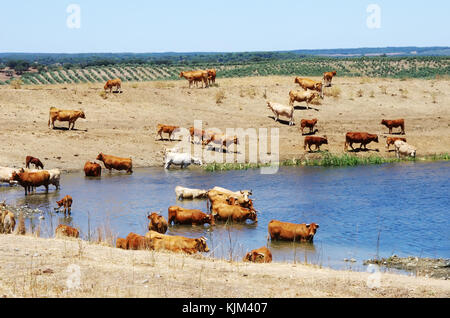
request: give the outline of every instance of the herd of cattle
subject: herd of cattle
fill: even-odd
[[[168,211],[168,220],[155,211],[148,215],[149,222],[148,231],[144,236],[130,232],[126,238],[118,238],[116,242],[116,248],[136,250],[169,250],[173,252],[182,252],[190,254],[209,251],[206,237],[190,238],[165,234],[169,226],[178,224],[189,225],[204,225],[215,226],[216,222],[226,222],[241,223],[250,220],[256,223],[258,211],[253,207],[253,201],[249,198],[252,194],[251,190],[232,191],[221,187],[215,187],[209,190],[193,189],[177,186],[175,190],[176,198],[180,200],[193,199],[206,199],[208,213],[195,209],[188,209],[177,206],[169,206]],[[275,240],[283,240],[299,242],[312,242],[319,225],[315,223],[307,224],[296,224],[272,220],[268,226],[268,239]],[[261,262],[272,262],[272,253],[266,246],[247,252],[242,261]]]
[[[193,239],[180,236],[165,235],[169,225],[183,224],[215,226],[215,222],[246,222],[246,219],[257,223],[257,212],[250,197],[253,191],[244,190],[235,192],[218,187],[208,190],[191,189],[177,186],[175,190],[177,200],[194,199],[206,199],[208,213],[198,210],[172,206],[168,207],[168,221],[158,213],[149,213],[149,232],[143,236],[132,232],[125,238],[118,238],[116,244],[118,248],[135,250],[140,249],[162,250],[162,249],[178,252],[192,253],[209,251],[205,237]],[[26,168],[17,169],[0,166],[0,182],[6,182],[12,185],[17,184],[23,187],[26,195],[43,185],[48,193],[49,185],[54,185],[58,190],[61,172],[57,169],[44,170],[44,164],[37,158],[28,155],[25,160]],[[288,117],[290,126],[294,124],[294,102],[306,102],[306,108],[316,98],[324,98],[324,87],[330,87],[333,78],[337,72],[325,72],[322,82],[300,77],[295,78],[294,83],[299,84],[302,90],[289,92],[289,106],[268,101],[266,106],[275,114],[275,121],[279,121],[280,116]],[[296,224],[273,220],[268,223],[268,240],[285,240],[301,242],[312,242],[319,225],[315,223],[307,224]],[[200,130],[190,127],[189,132],[191,142],[198,142],[205,146],[222,147],[227,151],[229,145],[239,144],[238,136],[230,136],[212,131]],[[320,150],[320,146],[328,143],[327,137],[312,136],[317,132],[316,126],[318,119],[301,119],[300,128],[303,136],[305,127],[309,129],[308,136],[305,136],[304,147],[312,151],[311,146],[315,145],[315,151]],[[66,110],[50,107],[48,126],[54,128],[55,121],[65,121],[69,123],[68,129],[73,129],[77,118],[86,118],[83,111]],[[132,173],[132,158],[125,158],[99,153],[95,160],[103,162],[105,168],[110,171],[114,169]],[[348,132],[345,137],[344,151],[347,151],[349,145],[354,151],[353,144],[360,144],[360,150],[367,150],[367,145],[372,142],[378,142],[378,135],[365,132]],[[191,164],[203,165],[201,159],[188,154],[170,150],[166,152],[165,165],[166,170],[173,164],[178,165],[184,168]],[[215,83],[216,69],[183,72],[179,76],[188,79],[189,87],[200,82],[206,87]],[[415,157],[417,149],[406,143],[406,138],[394,137],[387,137],[385,147],[395,146],[397,156],[404,155]],[[12,233],[15,226],[15,215],[7,209],[5,203],[0,203],[0,233]],[[264,262],[272,262],[272,255],[268,247],[262,247],[246,254],[243,261]],[[64,236],[79,237],[79,231],[71,226],[60,224],[55,231],[56,237]],[[86,177],[100,177],[102,168],[99,163],[88,161],[84,167]],[[158,124],[156,134],[163,140],[163,133],[168,134],[170,142],[174,133],[180,130],[179,126]],[[405,134],[405,123],[403,119],[384,120],[380,123],[389,128],[389,135],[397,126],[401,129],[400,134]],[[57,210],[64,208],[64,215],[71,214],[72,199],[71,195],[67,195],[57,202]],[[114,87],[121,91],[121,79],[108,80],[103,89],[112,91]],[[36,169],[30,169],[30,164],[34,165]]]

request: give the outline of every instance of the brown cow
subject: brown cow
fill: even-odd
[[[347,151],[348,147],[349,144],[352,149],[352,150],[356,150],[353,147],[353,143],[360,143],[360,149],[361,151],[363,146],[366,151],[367,149],[366,145],[373,141],[374,142],[378,143],[378,136],[375,134],[370,134],[366,132],[348,132],[346,135],[346,141],[344,147],[344,151]]]
[[[132,159],[130,158],[122,158],[110,155],[106,155],[106,154],[101,153],[97,156],[96,160],[102,161],[104,164],[106,169],[107,169],[111,172],[112,169],[119,170],[126,170],[127,173],[133,173],[132,168]]]
[[[266,263],[268,263],[272,262],[272,255],[270,250],[266,247],[262,247],[258,249],[255,249],[247,253],[243,259],[244,262]]]
[[[150,221],[148,228],[151,231],[155,231],[162,234],[166,233],[168,227],[168,223],[164,217],[158,213],[154,212],[147,216]]]
[[[219,203],[219,202],[228,204],[233,205],[238,205],[242,207],[256,212],[253,206],[253,201],[249,197],[253,192],[248,190],[243,190],[234,192],[220,187],[215,187],[208,191],[207,195],[208,199],[207,203],[212,207],[214,203]]]
[[[115,78],[117,79],[109,80],[107,81],[104,87],[104,90],[110,89],[110,94],[112,91],[113,87],[116,87],[119,92],[121,91],[121,82],[120,78]]]
[[[9,234],[11,234],[14,230],[16,224],[15,215],[10,211],[6,209],[6,205],[3,203],[1,204],[0,205],[0,233]]]
[[[189,82],[189,88],[191,88],[191,86],[192,82],[201,81],[202,83],[202,89],[204,83],[205,87],[208,87],[208,72],[203,70],[198,70],[196,71],[190,71],[180,72],[180,78],[183,77],[185,77]]]
[[[388,128],[389,128],[389,134],[392,134],[392,129],[395,128],[400,127],[401,129],[401,134],[404,135],[405,133],[405,124],[404,119],[391,120],[387,120],[383,119],[380,123]]]
[[[271,240],[284,240],[302,242],[312,242],[319,225],[315,223],[307,224],[297,224],[273,220],[269,222],[268,229],[269,235]]]
[[[175,206],[170,206],[168,209],[168,223],[170,224],[174,223],[175,224],[203,225],[206,224],[214,225],[214,216],[203,213],[201,210],[195,209],[185,209],[181,207]]]
[[[173,140],[171,138],[171,137],[173,133],[179,131],[179,126],[172,126],[160,124],[158,124],[157,129],[157,133],[160,137],[160,140],[163,140],[162,133],[168,133],[169,137],[169,141]]]
[[[85,119],[85,113],[82,111],[68,110],[64,110],[58,109],[54,107],[51,107],[50,109],[48,125],[49,128],[51,123],[53,129],[55,127],[54,123],[56,120],[61,121],[68,121],[69,125],[68,130],[72,129],[73,131],[75,123],[78,118],[82,118]],[[71,125],[72,123],[72,128],[70,127]]]
[[[25,196],[33,187],[45,186],[47,193],[50,181],[50,173],[47,171],[31,172],[27,172],[21,169],[19,173],[15,172],[12,173],[11,181],[17,181],[25,190]]]
[[[295,77],[294,83],[296,83],[300,85],[305,91],[308,89],[317,91],[320,95],[321,98],[323,98],[323,86],[321,82],[317,82],[313,80],[306,78]]]
[[[41,161],[37,158],[30,156],[26,156],[26,168],[29,168],[30,164],[34,164],[35,168],[37,169],[42,168],[40,169],[44,169],[44,166]]]
[[[206,243],[206,237],[196,238],[188,238],[181,236],[171,236],[158,233],[154,231],[150,231],[144,236],[151,241],[150,242],[153,249],[158,250],[168,250],[174,252],[183,252],[189,254],[193,254],[199,252],[209,252],[209,249]]]
[[[323,144],[328,144],[328,141],[326,136],[324,137],[306,136],[304,142],[304,151],[308,145],[309,151],[312,151],[311,146],[314,145],[315,145],[316,149],[314,150],[319,151],[320,151],[320,146]]]
[[[193,128],[195,127],[190,127],[189,129],[191,141],[192,142],[194,143],[195,141],[195,137],[199,138],[201,143],[205,140],[203,139],[207,139],[209,136],[205,130],[197,129]]]
[[[318,121],[319,120],[315,118],[310,120],[304,119],[301,120],[301,126],[302,136],[303,134],[304,128],[308,127],[310,131],[309,132],[309,133],[313,133],[314,128]]]
[[[214,134],[208,138],[209,139],[203,142],[204,147],[212,142],[214,144],[222,146],[220,147],[225,147],[225,149],[228,153],[228,149],[229,145],[234,144],[239,145],[239,140],[237,136],[227,136],[223,134]]]
[[[394,145],[395,141],[400,140],[406,142],[407,142],[406,138],[398,137],[387,137],[386,142],[386,148],[389,149],[390,147],[390,145]]]
[[[84,170],[86,178],[87,177],[100,177],[101,175],[101,168],[100,164],[93,162],[87,161],[84,166]]]
[[[116,243],[116,248],[127,249],[127,243],[126,239],[122,238],[117,238]]]
[[[212,213],[217,221],[218,220],[223,221],[244,222],[248,219],[253,220],[251,221],[257,222],[257,215],[256,211],[244,208],[238,205],[231,205],[227,203],[213,201],[212,208]]]
[[[306,102],[307,108],[308,110],[309,108],[309,104],[318,96],[317,92],[314,92],[309,90],[307,91],[290,91],[289,93],[289,97],[290,101],[289,104],[290,106],[294,106],[294,102]]]
[[[323,78],[324,86],[327,87],[331,87],[331,82],[334,76],[336,76],[337,72],[335,71],[331,71],[333,72],[325,72]]]
[[[71,213],[71,207],[73,200],[71,196],[69,195],[67,195],[59,201],[56,201],[56,202],[58,205],[58,209],[61,209],[59,208],[64,207],[64,215],[66,216],[67,211],[70,217]]]
[[[126,240],[126,249],[131,250],[137,250],[152,249],[152,245],[149,239],[146,237],[133,233],[129,233],[125,240]]]
[[[58,238],[65,237],[71,237],[78,238],[79,236],[79,231],[76,229],[72,227],[65,225],[61,224],[56,228],[55,233],[55,237],[60,237]]]
[[[209,85],[214,84],[215,84],[216,73],[216,69],[208,69],[206,70],[208,74],[208,79]]]

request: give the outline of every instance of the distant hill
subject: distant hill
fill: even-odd
[[[11,60],[23,60],[32,63],[36,63],[45,65],[60,64],[74,64],[83,66],[98,65],[104,65],[120,63],[127,63],[144,64],[149,63],[170,65],[171,64],[176,64],[180,65],[204,63],[215,63],[224,64],[250,62],[257,62],[275,60],[284,60],[295,59],[314,56],[342,58],[347,58],[369,56],[403,57],[424,56],[450,56],[450,47],[386,47],[384,48],[361,48],[339,49],[304,50],[253,52],[192,52],[180,53],[176,52],[154,53],[76,53],[70,54],[48,53],[0,53],[0,63],[6,63]]]

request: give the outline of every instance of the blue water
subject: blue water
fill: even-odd
[[[167,209],[171,204],[206,211],[206,200],[176,201],[174,190],[176,185],[205,189],[220,186],[234,190],[252,188],[255,208],[260,211],[258,222],[228,226],[220,224],[212,229],[208,226],[170,226],[168,233],[192,237],[206,236],[213,257],[239,259],[248,250],[264,246],[267,241],[267,225],[273,219],[296,223],[316,223],[320,225],[313,244],[278,242],[269,243],[275,261],[306,262],[341,269],[365,270],[362,261],[376,256],[385,257],[395,254],[399,256],[439,257],[450,258],[450,243],[449,192],[450,162],[433,163],[412,163],[336,168],[310,167],[283,167],[275,175],[261,175],[259,170],[217,172],[211,173],[198,169],[165,171],[160,168],[136,169],[132,175],[104,173],[101,179],[85,178],[81,172],[63,175],[61,191],[55,192],[52,186],[49,194],[45,194],[42,187],[36,194],[26,197],[22,188],[0,187],[0,201],[4,199],[11,205],[27,205],[47,211],[41,225],[41,236],[52,236],[57,223],[66,223],[80,228],[83,238],[96,236],[95,231],[96,227],[109,228],[120,237],[124,237],[130,232],[144,234],[147,230],[147,212],[160,210],[167,219]],[[55,201],[70,193],[74,200],[71,219],[54,213]],[[345,258],[355,258],[357,263],[343,262]],[[40,220],[36,219],[27,221],[36,226]]]

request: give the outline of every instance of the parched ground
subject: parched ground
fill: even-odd
[[[318,135],[327,135],[330,144],[322,148],[336,154],[343,153],[346,131],[364,131],[385,135],[389,130],[380,124],[381,119],[406,119],[406,136],[409,143],[417,147],[419,156],[450,152],[450,83],[449,79],[433,80],[409,79],[405,80],[336,77],[333,81],[336,89],[341,91],[339,97],[326,96],[320,105],[313,105],[314,109],[307,110],[300,106],[295,112],[296,126],[289,127],[286,123],[275,122],[271,111],[266,108],[266,100],[288,104],[288,91],[299,88],[294,82],[294,77],[262,77],[217,79],[218,86],[205,89],[187,88],[187,81],[177,81],[134,83],[124,83],[122,94],[107,94],[106,100],[99,95],[103,89],[102,84],[26,86],[16,90],[9,87],[0,87],[0,137],[2,141],[0,166],[23,167],[26,155],[32,155],[41,159],[47,167],[58,167],[66,170],[81,169],[87,160],[94,160],[99,152],[125,157],[131,156],[135,167],[162,166],[164,149],[174,147],[177,142],[157,141],[156,126],[160,123],[188,128],[197,120],[203,120],[203,128],[257,128],[280,128],[280,160],[312,156],[303,150],[303,137],[298,129],[301,118],[318,118]],[[81,109],[85,111],[87,118],[78,120],[74,131],[47,128],[50,106],[66,109]],[[388,157],[395,156],[394,152],[387,152],[381,136],[380,143],[368,145],[373,151],[357,154],[364,156],[372,154]],[[55,122],[58,127],[67,127],[67,123]],[[221,103],[217,103],[221,94],[224,98]]]
[[[261,264],[253,264],[237,262],[232,263],[222,260],[210,259],[199,255],[195,256],[149,251],[128,251],[73,239],[68,240],[35,238],[30,236],[0,235],[0,297],[186,297],[215,297],[227,298],[240,297],[244,298],[253,297],[392,297],[450,297],[450,281],[381,273],[379,279],[373,274],[347,271],[338,271],[309,265],[281,263]]]

